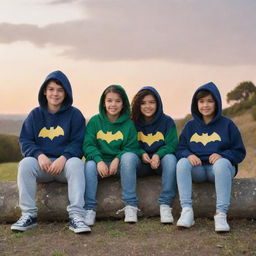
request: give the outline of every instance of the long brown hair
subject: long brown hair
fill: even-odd
[[[123,93],[123,91],[119,88],[113,85],[114,86],[109,86],[108,89],[107,87],[103,93],[102,102],[103,106],[104,105],[104,110],[105,108],[104,102],[105,104],[105,100],[106,96],[108,93],[115,93],[119,95],[122,100],[123,106],[121,111],[120,114],[124,113],[127,109],[128,108],[125,96]]]
[[[141,111],[140,107],[145,96],[150,95],[152,95],[156,101],[157,103],[157,109],[158,107],[158,103],[157,99],[155,95],[151,90],[146,89],[144,90],[140,90],[134,97],[131,104],[131,120],[133,120],[135,124],[138,124],[139,122],[139,120],[144,119],[143,115]]]

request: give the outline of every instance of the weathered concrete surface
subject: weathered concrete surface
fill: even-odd
[[[67,184],[51,183],[49,184],[38,184],[37,195],[37,205],[39,209],[39,219],[46,221],[54,221],[67,219],[66,206],[68,205],[67,192]],[[252,218],[256,219],[256,177],[249,179],[235,179],[233,183],[232,199],[228,217],[241,218]],[[121,198],[121,192],[119,180],[115,178],[111,178],[100,181],[98,191],[98,199],[99,203],[97,213],[97,218],[118,218],[123,217],[123,214],[116,215],[116,211],[122,208],[123,204]],[[160,177],[156,176],[151,177],[139,178],[138,181],[137,191],[139,200],[140,216],[159,216],[159,207],[157,201],[161,186]],[[0,182],[0,222],[14,222],[19,217],[20,213],[18,205],[18,191],[16,182]],[[215,211],[215,192],[214,185],[209,183],[193,184],[193,206],[196,217],[212,217]],[[177,218],[179,216],[180,208],[178,198],[176,198],[173,207],[174,216]]]

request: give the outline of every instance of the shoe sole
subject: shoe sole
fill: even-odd
[[[24,232],[29,229],[34,227],[37,226],[37,222],[36,224],[33,224],[27,227],[23,227],[13,226],[11,228],[12,231],[17,232]]]
[[[160,222],[163,224],[173,224],[174,220],[173,218],[167,219],[169,220],[165,219],[165,220],[160,218]]]
[[[92,229],[88,228],[74,229],[73,227],[69,227],[70,230],[77,234],[80,233],[89,233],[92,231],[90,230]]]
[[[226,230],[222,229],[215,229],[215,232],[220,233],[226,233],[230,232],[230,229]]]
[[[188,225],[177,224],[177,227],[180,229],[187,229],[191,227],[195,224],[195,222],[194,220],[190,226]]]
[[[125,223],[129,223],[133,224],[139,222],[136,220],[124,220]]]

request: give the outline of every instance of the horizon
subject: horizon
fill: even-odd
[[[125,88],[130,101],[140,88],[146,85],[154,86],[161,96],[165,113],[176,119],[184,118],[190,111],[191,98],[197,88],[202,85],[212,81],[217,85],[222,96],[223,108],[228,107],[225,96],[240,83],[244,81],[251,81],[256,84],[256,53],[255,49],[256,33],[255,27],[256,19],[254,12],[256,8],[256,1],[223,0],[213,1],[209,0],[161,1],[156,0],[126,1],[109,0],[107,5],[104,0],[1,0],[0,5],[0,25],[1,35],[0,39],[1,91],[0,114],[22,114],[26,115],[38,105],[37,97],[39,88],[48,74],[55,70],[61,70],[66,74],[72,85],[74,101],[74,106],[81,110],[85,117],[92,116],[98,112],[98,104],[101,93],[109,84],[120,84]]]

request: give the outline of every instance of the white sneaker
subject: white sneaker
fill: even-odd
[[[215,227],[215,231],[218,232],[228,232],[230,231],[230,227],[228,223],[227,222],[227,217],[226,213],[220,212],[214,216]]]
[[[177,222],[177,226],[181,227],[190,228],[193,224],[194,226],[195,221],[194,220],[194,216],[193,209],[190,207],[186,207],[182,208],[182,210],[181,215],[178,221]]]
[[[172,214],[172,208],[168,205],[163,204],[161,205],[160,206],[160,222],[163,223],[173,223],[174,220]]]
[[[93,226],[95,222],[96,215],[96,211],[92,210],[86,210],[85,221],[86,225],[91,226]]]
[[[118,214],[123,211],[125,212],[125,217],[124,222],[132,223],[136,223],[138,221],[137,216],[137,211],[139,211],[139,210],[136,206],[132,206],[128,205],[126,206],[122,209],[117,211],[116,214]]]

